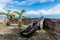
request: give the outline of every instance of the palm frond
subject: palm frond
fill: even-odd
[[[20,13],[17,11],[13,11],[13,13],[15,13],[19,15]]]
[[[7,14],[10,14],[11,10],[7,10]]]
[[[1,12],[0,13],[0,14],[5,15],[7,13]]]
[[[20,14],[19,13],[19,17],[20,19],[23,13],[24,15],[25,10],[22,10]]]
[[[20,14],[21,15],[25,12],[27,11],[23,10],[22,10]]]

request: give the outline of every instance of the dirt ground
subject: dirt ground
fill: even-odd
[[[21,31],[19,27],[4,27],[6,28],[2,28],[0,31],[0,40],[59,40],[59,37],[57,37],[57,39],[53,36],[49,34],[49,33],[44,30],[37,30],[31,37],[27,38],[23,36],[22,36],[18,33]]]

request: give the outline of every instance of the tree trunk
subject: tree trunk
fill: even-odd
[[[9,26],[10,26],[10,22],[7,22],[6,25]]]
[[[10,23],[8,18],[7,21],[6,26],[10,26]]]
[[[20,18],[18,21],[18,27],[21,27],[22,25],[22,20]]]

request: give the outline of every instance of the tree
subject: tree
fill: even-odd
[[[12,12],[10,15],[10,20],[9,18],[10,23],[14,23],[16,19],[15,20],[15,16]]]
[[[24,23],[23,21],[24,25],[26,25],[28,24],[28,18],[24,16],[23,15],[23,19]],[[30,22],[30,21],[29,20],[29,22]]]
[[[9,15],[11,19],[14,19],[15,17],[16,16],[12,13]]]
[[[3,12],[0,12],[0,14],[8,16],[7,17],[7,21],[6,25],[9,26],[10,25],[9,18],[11,10],[8,10],[7,13]]]
[[[24,14],[25,10],[20,11],[22,12],[15,11],[13,12],[19,15],[18,20],[18,26],[20,27],[22,24],[22,14]]]

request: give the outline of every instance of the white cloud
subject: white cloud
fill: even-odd
[[[43,3],[49,1],[47,0],[39,0],[40,3]]]
[[[0,11],[4,11],[4,9],[9,2],[11,2],[11,0],[0,0]]]
[[[60,14],[60,4],[57,4],[56,6],[52,8],[47,11],[49,14]]]
[[[56,0],[26,0],[24,1],[20,1],[22,2],[17,1],[13,2],[13,4],[24,5],[31,5],[38,2],[41,3],[50,2],[54,2]]]
[[[5,6],[5,4],[3,5],[4,4],[0,4],[0,11],[3,11],[3,9]]]
[[[20,1],[14,1],[13,4],[16,4],[21,5],[26,4],[26,1],[18,2]]]
[[[56,0],[39,0],[41,4],[42,3],[49,2],[54,2]]]
[[[0,0],[0,11],[4,11],[4,9],[7,5],[8,3],[13,4],[24,5],[31,5],[37,2],[43,3],[48,1],[53,2],[56,0],[27,0],[19,2],[19,1],[7,0]],[[13,7],[15,6],[10,6]]]
[[[12,0],[0,0],[0,3],[7,3],[11,1]]]
[[[32,15],[30,14],[34,15],[38,15],[40,14],[47,15],[56,14],[60,14],[60,4],[58,4],[52,8],[47,10],[43,9],[42,10],[34,11],[32,10],[27,12],[27,15]]]
[[[54,2],[56,0],[28,0],[26,1],[32,4],[37,2],[41,3],[50,2]]]
[[[35,11],[31,11],[33,10],[29,11],[28,10],[27,14],[36,14],[37,16],[37,12]]]

